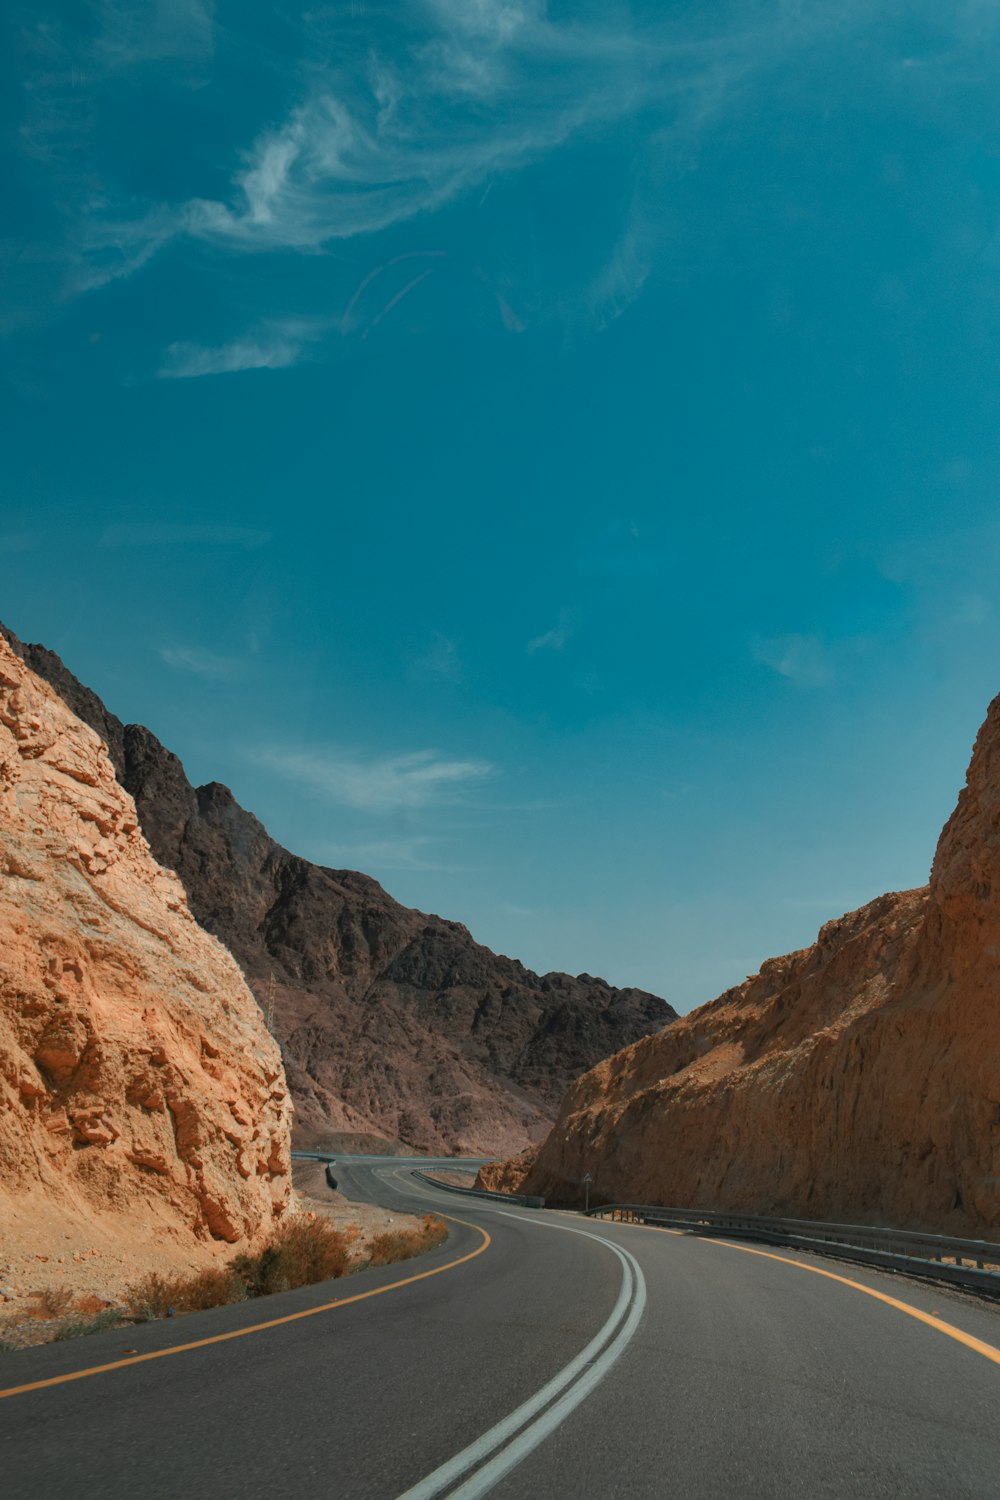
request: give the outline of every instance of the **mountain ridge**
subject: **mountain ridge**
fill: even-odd
[[[23,642],[7,626],[0,627],[14,650],[104,739],[122,785],[134,796],[142,828],[157,860],[180,877],[197,921],[230,948],[262,1006],[271,1005],[302,1133],[351,1132],[433,1151],[514,1152],[544,1133],[571,1081],[600,1058],[671,1020],[676,1013],[666,1002],[640,989],[617,989],[589,975],[538,974],[476,942],[462,924],[397,904],[370,875],[318,866],[282,848],[221,782],[192,787],[179,759],[142,725],[126,725],[46,647]]]

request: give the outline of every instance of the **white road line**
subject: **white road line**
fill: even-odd
[[[401,1183],[400,1172],[408,1169],[400,1168],[398,1169],[387,1169],[376,1174],[384,1180],[387,1176],[394,1178],[400,1189],[433,1202],[441,1206],[441,1195],[431,1195],[423,1185],[412,1182]]]
[[[475,1441],[402,1495],[398,1500],[432,1500],[468,1471],[489,1458],[488,1462],[449,1495],[449,1500],[475,1500],[489,1490],[559,1426],[609,1372],[624,1351],[639,1325],[646,1302],[646,1287],[641,1269],[631,1253],[595,1234],[573,1227],[527,1218],[527,1223],[580,1235],[596,1241],[617,1256],[622,1265],[622,1284],[616,1304],[604,1325],[584,1349],[532,1397]],[[486,1210],[526,1222],[526,1216],[501,1210]]]

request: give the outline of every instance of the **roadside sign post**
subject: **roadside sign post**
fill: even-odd
[[[589,1172],[583,1177],[582,1182],[585,1188],[585,1214],[589,1213],[589,1197],[590,1185],[593,1179]]]

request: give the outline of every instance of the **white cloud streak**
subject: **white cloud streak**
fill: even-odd
[[[108,69],[128,68],[147,62],[159,62],[166,59],[205,60],[212,58],[214,50],[214,0],[100,0],[97,9],[99,29],[95,45],[95,54]]]
[[[389,812],[420,807],[459,796],[464,788],[490,776],[496,768],[485,760],[451,760],[430,749],[365,761],[354,753],[332,750],[325,753],[275,750],[253,752],[251,759],[332,802],[352,808],[374,812]]]
[[[281,369],[297,363],[309,346],[320,340],[333,325],[329,319],[305,318],[266,323],[242,337],[219,346],[212,347],[177,341],[168,347],[164,363],[159,372],[161,377],[183,379],[261,369]]]
[[[90,248],[96,277],[124,274],[145,262],[171,235],[185,235],[246,251],[313,250],[358,235],[368,235],[434,210],[465,192],[540,159],[582,132],[613,123],[652,104],[663,128],[689,131],[725,105],[747,74],[766,68],[795,35],[780,13],[733,28],[692,33],[690,21],[641,26],[615,19],[554,21],[539,0],[432,0],[427,6],[403,8],[398,39],[385,26],[383,51],[356,53],[330,47],[302,62],[303,92],[282,121],[257,135],[224,198],[193,197],[130,219],[107,214],[91,225]],[[590,287],[589,299],[623,307],[637,294],[649,267],[638,214],[632,213],[607,265]],[[331,52],[351,61],[330,63]]]
[[[428,836],[417,835],[394,838],[365,840],[349,843],[331,845],[319,851],[319,857],[341,868],[372,870],[441,870],[446,868],[429,857],[427,850],[434,841]]]
[[[220,655],[204,648],[175,646],[166,646],[159,649],[159,656],[166,665],[174,670],[214,681],[232,681],[242,674],[242,663],[237,659]]]
[[[772,637],[757,637],[752,645],[754,658],[797,686],[804,688],[816,688],[829,685],[834,679],[834,667],[827,646],[815,635],[790,634]]]
[[[572,611],[564,609],[559,612],[556,624],[545,632],[527,642],[526,650],[530,655],[541,651],[562,651],[575,631],[575,620]]]
[[[218,143],[190,134],[188,105],[217,49],[238,73],[241,47],[260,50],[253,26],[216,27],[211,0],[94,0],[81,19],[42,20],[24,3],[20,31],[27,86],[20,140],[25,155],[49,173],[50,198],[60,204],[65,234],[51,254],[64,285],[44,305],[134,275],[170,243],[190,238],[230,252],[328,252],[341,242],[423,218],[473,190],[481,204],[493,184],[582,139],[629,121],[637,150],[614,207],[608,206],[606,247],[573,273],[560,263],[545,290],[516,287],[516,274],[490,288],[501,319],[511,333],[543,315],[600,329],[634,303],[671,234],[667,164],[694,163],[704,137],[782,91],[799,89],[802,69],[828,42],[841,49],[852,34],[871,34],[887,77],[902,66],[885,37],[884,18],[869,0],[743,0],[739,5],[660,7],[634,18],[625,7],[578,7],[570,17],[549,12],[542,0],[405,0],[370,17],[363,6],[326,6],[281,12],[287,53],[274,56],[271,75],[285,99],[268,98],[265,126],[247,116],[243,150],[230,156],[229,179],[218,186]],[[177,140],[186,142],[170,175],[179,186],[169,201],[144,200],[122,187],[132,169],[107,146],[101,127],[104,88],[124,71],[153,63],[176,86]],[[305,356],[310,337],[277,324],[260,324],[214,345],[182,340],[170,345],[160,373],[173,379],[290,366]],[[969,0],[936,17],[945,50],[934,53],[934,76],[960,77],[972,35],[996,42],[984,0]],[[416,267],[407,285],[390,296],[377,321],[420,287],[430,270]],[[23,275],[29,255],[19,242],[8,268]],[[16,284],[7,318],[24,317]],[[602,210],[583,200],[593,222]]]

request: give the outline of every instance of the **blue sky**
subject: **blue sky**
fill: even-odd
[[[283,843],[315,860],[372,872],[402,901],[464,921],[480,939],[531,964],[648,986],[687,1009],[813,935],[821,922],[885,890],[922,883],[988,701],[1000,687],[1000,90],[1000,12],[989,2],[536,5],[518,0],[347,0],[316,6],[103,0],[95,4],[8,7],[3,53],[2,373],[4,413],[1,618],[52,647],[124,717],[149,723],[198,780],[224,780]]]

